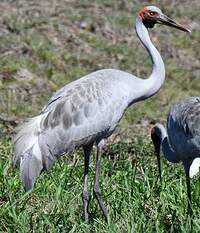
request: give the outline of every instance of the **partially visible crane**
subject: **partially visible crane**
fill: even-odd
[[[136,18],[136,31],[139,38],[149,54],[153,64],[152,72],[149,78],[144,80],[122,71],[113,69],[105,69],[94,72],[68,84],[57,91],[38,115],[32,118],[21,126],[15,138],[15,142],[14,165],[20,160],[20,165],[21,179],[26,191],[32,189],[36,179],[42,171],[50,169],[58,157],[67,152],[71,152],[76,148],[82,146],[84,151],[85,160],[84,167],[83,195],[84,217],[87,222],[89,219],[89,205],[88,176],[90,155],[94,144],[96,145],[97,151],[94,186],[93,187],[94,194],[106,219],[108,218],[108,212],[104,205],[99,185],[101,150],[104,139],[111,135],[128,107],[133,103],[147,99],[157,93],[163,84],[165,77],[165,69],[163,61],[159,53],[150,40],[148,32],[148,28],[153,28],[156,23],[163,24],[188,32],[188,29],[164,15],[160,9],[154,6],[149,6],[142,9]]]
[[[188,205],[188,211],[189,215],[192,215],[191,197],[190,178],[194,177],[198,173],[200,165],[200,97],[189,97],[179,102],[172,106],[167,119],[167,132],[164,126],[158,123],[152,128],[151,132],[151,136],[155,149],[158,161],[159,170],[159,174],[161,178],[160,153],[160,146],[162,146],[162,150],[165,157],[169,162],[175,163],[182,162],[185,170],[187,187]]]

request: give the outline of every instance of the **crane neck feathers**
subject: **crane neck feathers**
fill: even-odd
[[[149,97],[150,97],[158,92],[164,81],[165,77],[165,69],[163,61],[160,54],[151,41],[149,35],[147,28],[144,25],[140,16],[136,16],[136,23],[135,27],[137,35],[149,54],[153,65],[152,72],[149,78],[145,80],[143,80],[144,90],[141,99],[145,99]]]

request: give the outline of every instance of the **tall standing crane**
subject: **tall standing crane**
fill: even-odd
[[[160,147],[162,144],[162,150],[165,157],[169,162],[175,163],[182,162],[185,170],[187,187],[188,205],[188,212],[190,216],[192,214],[191,201],[191,197],[190,178],[194,177],[199,171],[200,163],[200,97],[189,97],[179,102],[172,106],[168,115],[167,122],[167,132],[164,126],[158,123],[152,128],[151,133],[151,137],[154,144],[157,157],[158,160],[159,172],[161,178],[160,153]]]
[[[188,29],[164,15],[160,9],[154,6],[149,6],[142,9],[136,18],[136,31],[139,38],[149,54],[153,64],[152,72],[149,78],[145,80],[139,78],[129,73],[114,69],[105,69],[94,72],[68,84],[57,91],[38,115],[30,119],[25,124],[21,125],[15,138],[14,166],[20,160],[20,167],[21,179],[26,191],[32,189],[36,179],[42,171],[50,169],[58,157],[67,152],[71,152],[76,148],[81,146],[84,151],[84,158],[83,198],[84,214],[85,220],[89,221],[89,204],[88,177],[90,154],[95,143],[97,150],[94,185],[93,188],[94,194],[106,219],[109,215],[104,205],[99,185],[101,151],[104,139],[111,135],[128,107],[136,102],[144,100],[152,96],[158,92],[164,82],[165,76],[165,69],[163,61],[160,54],[151,42],[148,32],[148,28],[153,28],[156,23],[163,24],[188,32]]]

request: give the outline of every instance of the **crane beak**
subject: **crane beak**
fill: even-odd
[[[151,138],[154,145],[156,156],[157,158],[158,168],[160,181],[162,181],[161,172],[161,168],[160,153],[161,142],[160,138],[156,135],[154,128],[152,128],[151,133]]]
[[[190,30],[184,26],[176,22],[167,16],[163,14],[164,15],[160,15],[160,17],[158,19],[157,23],[166,25],[172,27],[173,27],[186,32],[191,33],[191,30]]]

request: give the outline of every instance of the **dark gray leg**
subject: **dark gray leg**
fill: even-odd
[[[97,155],[96,160],[95,177],[93,191],[94,191],[94,195],[96,198],[98,202],[106,220],[107,222],[108,220],[108,212],[106,208],[103,203],[102,193],[101,192],[99,183],[100,171],[101,155],[102,150],[103,142],[101,144],[101,141],[98,145],[97,143]]]
[[[188,213],[191,217],[192,215],[192,211],[193,213],[192,208],[192,204],[191,200],[192,202],[191,193],[190,178],[189,176],[190,162],[185,162],[183,163],[184,165],[186,177],[187,190],[188,202]]]
[[[89,204],[90,198],[88,190],[88,179],[89,165],[90,155],[92,150],[93,144],[89,145],[83,148],[84,150],[84,154],[85,158],[84,163],[84,170],[83,187],[83,201],[84,213],[84,217],[86,222],[89,222]]]

